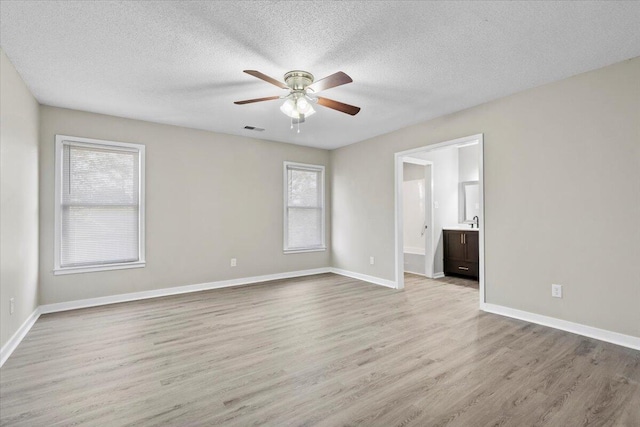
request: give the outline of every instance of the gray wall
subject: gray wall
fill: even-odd
[[[443,274],[444,270],[444,252],[443,229],[447,227],[457,226],[458,222],[458,150],[456,147],[448,147],[418,154],[419,157],[432,162],[433,166],[433,214],[434,252],[427,255],[433,257],[433,274]]]
[[[409,163],[403,163],[403,181],[409,181],[416,180],[425,178],[425,167],[421,165]]]
[[[488,302],[640,337],[640,228],[637,223],[640,218],[640,57],[527,91],[332,151],[333,185],[333,262],[335,267],[394,281],[394,152],[484,132],[485,169],[486,293]],[[552,299],[549,292],[552,283],[564,284],[564,299]],[[376,265],[368,265],[369,255],[376,256]]]
[[[4,52],[0,50],[0,243],[0,346],[3,346],[35,309],[38,303],[38,117],[38,103],[33,97]],[[11,316],[9,307],[11,297],[15,299],[15,312]]]
[[[325,267],[330,265],[329,251],[283,255],[283,164],[284,160],[326,165],[327,189],[331,188],[328,151],[324,150],[139,121],[65,109],[42,106],[40,112],[40,203],[42,207],[40,218],[40,302],[44,304],[237,278]],[[53,276],[54,140],[55,134],[146,144],[146,268]],[[331,198],[328,190],[327,244],[330,248],[329,214]],[[231,257],[237,258],[238,267],[230,267]]]
[[[475,181],[479,180],[479,144],[475,144],[473,145],[465,146],[458,149],[458,170],[459,182]]]
[[[426,216],[426,188],[427,184],[426,179],[426,166],[407,163],[403,163],[403,191],[402,195],[403,201],[403,233],[404,237],[403,242],[405,252],[422,252],[424,255],[425,245],[425,238],[423,232]],[[421,271],[414,269],[408,270],[424,274],[424,260],[423,258]]]

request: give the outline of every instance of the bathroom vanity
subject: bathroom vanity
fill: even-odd
[[[443,229],[444,263],[444,271],[445,275],[461,275],[475,278],[479,278],[479,237],[477,228],[470,229]]]

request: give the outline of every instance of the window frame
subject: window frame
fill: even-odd
[[[54,263],[53,274],[58,275],[82,273],[146,267],[145,252],[145,145],[137,144],[62,135],[55,135],[55,185],[54,208]],[[67,267],[61,267],[62,204],[63,178],[63,154],[65,145],[82,147],[114,149],[124,151],[137,152],[139,157],[139,178],[138,245],[139,254],[137,261]]]
[[[326,209],[325,172],[325,166],[287,161],[285,161],[283,168],[283,250],[284,254],[288,254],[326,251]],[[288,211],[289,205],[288,170],[290,169],[307,170],[316,172],[320,172],[321,210],[321,242],[320,246],[316,246],[288,248]]]

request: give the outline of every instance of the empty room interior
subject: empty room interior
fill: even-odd
[[[4,1],[0,1],[0,426],[8,426],[580,426],[640,426],[640,1],[331,2],[327,1]]]

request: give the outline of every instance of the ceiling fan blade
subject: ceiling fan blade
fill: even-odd
[[[326,98],[321,97],[317,97],[317,103],[320,105],[354,116],[360,111],[360,107],[358,107],[347,104]]]
[[[244,70],[244,72],[255,77],[263,80],[274,85],[279,87],[283,89],[289,89],[289,87],[285,84],[256,70]]]
[[[266,101],[278,99],[281,98],[278,96],[271,96],[273,97],[268,97],[239,101],[234,102],[234,104],[238,105],[242,105],[252,103]]]
[[[315,93],[335,87],[349,83],[353,81],[346,73],[340,71],[317,81],[306,88],[311,90]]]

